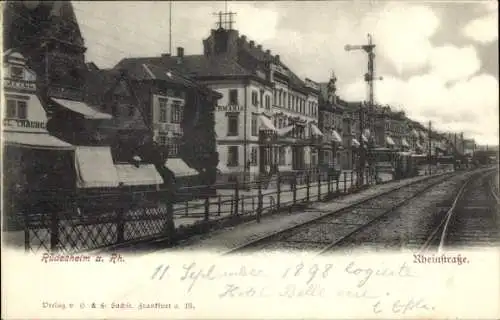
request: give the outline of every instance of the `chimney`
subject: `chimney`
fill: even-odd
[[[253,48],[255,44],[255,43],[252,39],[249,43],[251,48]]]
[[[275,55],[275,58],[276,62],[280,62],[280,56],[279,55]]]
[[[262,50],[262,45],[259,44],[257,47],[259,50]]]
[[[169,57],[172,55],[169,53],[164,53],[160,55],[163,57]]]
[[[268,50],[266,50],[266,54],[269,55],[271,54],[271,52],[268,48]]]
[[[247,38],[246,35],[241,35],[241,39],[244,41],[246,41]]]
[[[182,58],[183,58],[184,54],[184,48],[182,47],[177,47],[177,57]]]

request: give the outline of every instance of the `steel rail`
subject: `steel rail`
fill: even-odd
[[[406,187],[407,187],[441,177],[434,185],[442,182],[454,174],[454,172],[445,172],[435,175],[426,177],[417,181],[406,184],[369,197],[360,201],[346,206],[337,210],[335,210],[311,219],[299,224],[286,228],[278,230],[274,232],[251,241],[225,252],[221,255],[229,255],[264,243],[269,242],[289,232],[292,232],[300,228],[309,226],[321,220],[341,213],[347,210],[354,209],[368,202],[398,191]],[[336,241],[333,245],[329,243],[328,248],[335,246],[340,241]],[[393,208],[392,208],[387,211],[393,211]],[[364,225],[359,228],[364,228]],[[386,215],[384,212],[382,215]]]
[[[335,247],[340,245],[353,236],[361,232],[377,222],[381,219],[389,215],[405,205],[412,200],[416,198],[426,192],[430,189],[439,184],[444,182],[448,177],[446,177],[424,187],[420,190],[396,204],[379,215],[378,215],[372,219],[334,242],[329,244],[318,252],[317,255],[322,255],[327,252],[331,250]]]
[[[500,203],[500,198],[498,194],[498,189],[496,192],[496,187],[494,186],[492,180],[489,184],[489,189],[491,194],[497,203],[497,204]]]
[[[448,227],[458,202],[462,197],[465,193],[465,189],[470,183],[472,181],[476,179],[482,179],[487,176],[493,174],[496,169],[492,172],[487,172],[480,175],[479,176],[473,175],[464,182],[455,196],[452,204],[437,227],[433,231],[426,241],[421,247],[419,252],[423,252],[428,251],[431,245],[436,239],[441,229],[442,229],[441,233],[439,237],[438,253],[442,251],[445,243]]]

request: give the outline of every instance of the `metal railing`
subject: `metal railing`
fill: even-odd
[[[9,215],[5,232],[17,233],[18,241],[24,241],[25,250],[35,252],[42,250],[69,252],[76,252],[163,238],[169,242],[198,233],[205,232],[217,224],[234,223],[251,220],[260,221],[262,216],[285,210],[291,211],[302,208],[315,201],[327,201],[365,188],[372,184],[391,181],[393,177],[387,177],[381,181],[375,177],[375,173],[365,170],[364,175],[365,186],[358,184],[356,171],[345,171],[336,176],[325,172],[307,173],[288,176],[276,175],[267,179],[261,178],[243,185],[237,181],[231,184],[231,188],[226,184],[185,187],[175,193],[170,190],[146,190],[136,191],[123,188],[103,191],[95,194],[32,193],[19,201],[32,204],[17,213]],[[182,193],[198,193],[198,199],[182,199]],[[433,173],[438,173],[437,168]]]

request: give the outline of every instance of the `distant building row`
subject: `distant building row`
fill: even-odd
[[[70,2],[40,4],[35,10],[19,2],[9,2],[5,7],[4,49],[10,49],[5,84],[26,91],[36,92],[40,107],[33,107],[23,104],[27,97],[17,94],[8,95],[4,124],[39,130],[45,121],[46,132],[74,149],[74,160],[58,161],[66,166],[61,172],[73,172],[64,176],[81,187],[109,187],[121,184],[138,185],[157,184],[158,172],[164,182],[184,180],[184,185],[195,183],[212,184],[219,177],[243,176],[245,180],[264,174],[271,175],[277,172],[292,172],[320,166],[353,169],[361,139],[371,148],[386,147],[423,153],[449,152],[451,140],[435,133],[430,135],[425,127],[386,107],[368,108],[357,102],[346,102],[337,96],[334,77],[326,84],[300,79],[280,58],[229,27],[220,26],[203,41],[203,54],[186,55],[183,48],[177,48],[176,56],[165,54],[155,57],[125,58],[112,69],[101,70],[92,63],[85,63],[83,40]],[[18,136],[5,142],[11,145],[35,145],[42,142]],[[10,60],[27,58],[25,76],[21,77],[19,67]],[[32,120],[32,116],[44,113],[47,120]],[[360,112],[364,112],[364,129],[361,136]],[[47,163],[50,172],[54,160]],[[34,28],[30,21],[39,21]],[[61,174],[53,173],[55,181]],[[427,145],[431,136],[432,146]]]

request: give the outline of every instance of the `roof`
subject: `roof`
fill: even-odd
[[[74,112],[84,116],[87,119],[100,119],[98,120],[107,119],[112,119],[112,116],[109,114],[101,112],[91,107],[84,102],[64,99],[56,98],[50,98],[59,105]]]
[[[121,76],[121,74],[119,71],[106,69],[98,70],[93,69],[85,71],[85,84],[86,88],[84,101],[90,104],[98,106],[102,104],[105,95],[117,82]]]
[[[142,58],[127,58],[120,61],[114,68],[122,68],[129,71],[134,70],[138,74],[135,76],[141,76],[141,71],[137,70],[138,66],[142,64],[145,64],[149,66],[154,66],[163,70],[166,69],[172,70],[177,72],[185,77],[203,77],[229,75],[251,75],[251,73],[247,71],[235,61],[230,59],[211,59],[201,55],[188,55],[181,58],[169,56]],[[178,63],[178,59],[182,59],[182,63]]]
[[[149,80],[156,79],[191,88],[197,88],[206,92],[210,91],[214,96],[220,96],[220,94],[197,82],[193,77],[200,77],[220,75],[224,72],[229,72],[235,75],[241,74],[244,69],[223,61],[216,63],[210,63],[206,57],[201,55],[192,55],[182,57],[182,63],[178,63],[178,57],[165,56],[153,57],[126,58],[121,60],[114,68],[118,70],[125,70],[132,79],[137,80]]]

